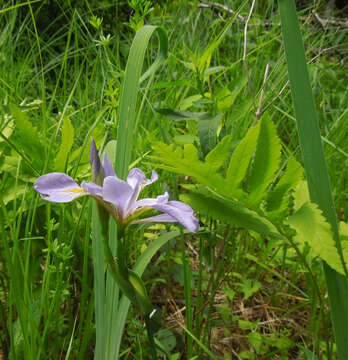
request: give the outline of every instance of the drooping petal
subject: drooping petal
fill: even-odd
[[[101,168],[101,164],[96,145],[93,138],[91,139],[90,148],[90,163],[92,171],[93,176],[93,180],[96,181],[98,177]]]
[[[102,187],[98,185],[94,184],[96,183],[91,182],[85,183],[87,182],[82,182],[81,185],[82,189],[84,190],[91,195],[103,196],[102,195]]]
[[[133,194],[133,189],[128,183],[113,176],[108,176],[104,180],[102,191],[102,195],[104,200],[109,202],[113,204],[122,218],[127,217],[127,210],[129,201]]]
[[[137,207],[149,207],[160,211],[164,213],[160,215],[145,219],[142,219],[141,222],[150,222],[154,221],[165,222],[178,222],[180,223],[191,232],[197,232],[199,228],[199,224],[198,220],[194,217],[192,208],[188,205],[182,202],[178,201],[168,201],[168,194],[167,192],[164,194],[159,196],[155,199],[147,198],[149,199],[142,199],[136,202]]]
[[[115,176],[116,178],[116,175],[111,163],[107,154],[108,153],[104,153],[103,166],[104,176],[106,177],[111,176]]]
[[[50,173],[44,175],[40,177],[35,181],[34,186],[35,190],[40,193],[41,197],[46,200],[53,202],[69,202],[80,196],[86,195],[89,193],[82,188],[69,176],[63,173]]]

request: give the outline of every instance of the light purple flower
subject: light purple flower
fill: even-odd
[[[91,142],[91,166],[95,183],[93,182],[82,182],[80,186],[69,176],[63,173],[50,173],[42,176],[37,179],[34,184],[35,190],[40,193],[41,197],[46,200],[53,202],[69,202],[81,196],[90,195],[98,199],[108,210],[120,225],[125,225],[131,223],[158,222],[179,222],[191,232],[196,232],[199,228],[198,220],[194,216],[191,207],[179,201],[169,201],[168,192],[155,198],[149,198],[138,200],[139,194],[144,187],[154,182],[158,179],[157,173],[153,170],[151,179],[147,179],[143,172],[139,169],[135,168],[130,171],[126,181],[119,179],[116,175],[106,153],[102,165],[93,139]],[[142,219],[138,219],[139,216],[151,208],[161,211],[163,214],[158,215]],[[112,207],[106,204],[110,203],[114,206]]]
[[[80,186],[69,176],[63,173],[50,173],[44,175],[40,177],[35,181],[34,186],[35,190],[40,193],[41,197],[45,200],[53,202],[69,202],[73,200],[78,197],[85,195],[91,195],[102,196],[102,188],[99,186],[91,182],[87,183],[83,181]]]
[[[158,178],[157,172],[153,171],[151,179],[147,179],[144,174],[140,169],[135,168],[130,171],[126,181],[121,180],[114,176],[110,176],[105,178],[103,183],[102,194],[103,199],[113,204],[116,210],[119,221],[124,222],[136,215],[142,213],[149,208],[152,208],[163,212],[163,214],[143,219],[137,219],[130,221],[133,223],[156,222],[179,222],[191,232],[197,232],[199,228],[198,220],[194,217],[192,208],[180,201],[168,201],[168,192],[155,198],[149,198],[138,200],[139,193],[145,186],[155,182]]]

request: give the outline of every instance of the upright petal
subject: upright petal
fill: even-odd
[[[104,200],[109,202],[113,204],[122,218],[126,217],[128,214],[127,210],[130,199],[132,196],[134,191],[130,185],[124,181],[117,178],[118,177],[110,176],[104,179],[102,191]]]
[[[50,173],[44,175],[40,177],[35,181],[34,186],[35,190],[40,193],[41,197],[46,200],[53,202],[69,202],[80,196],[89,194],[88,192],[82,188],[69,176],[63,173]]]
[[[110,161],[108,156],[106,152],[104,153],[103,166],[104,175],[105,177],[112,176],[116,176],[115,172]]]
[[[97,181],[98,176],[101,168],[101,164],[96,145],[93,138],[91,139],[90,148],[90,163],[92,171],[94,181]]]
[[[135,209],[137,206],[136,207],[136,202],[140,193],[140,192],[145,186],[150,184],[154,182],[158,179],[158,174],[154,171],[153,170],[152,175],[151,179],[147,179],[143,172],[139,169],[137,168],[133,168],[130,172],[127,178],[127,183],[132,187],[133,191],[133,192],[128,204],[127,211],[128,213],[132,213]]]

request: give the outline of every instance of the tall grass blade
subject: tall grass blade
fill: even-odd
[[[139,88],[139,84],[155,72],[167,57],[168,49],[168,39],[164,28],[148,25],[140,28],[136,34],[131,47],[127,62],[121,95],[118,125],[115,164],[115,169],[118,176],[123,179],[127,176],[132,154],[132,142],[135,129],[136,110]],[[95,360],[117,360],[124,326],[129,308],[129,300],[124,298],[120,305],[118,301],[119,290],[117,285],[108,273],[105,280],[105,271],[106,267],[103,255],[101,254],[102,244],[99,221],[95,207],[93,213],[93,229],[92,234],[93,238],[95,282],[96,300],[95,308],[96,314],[96,343]],[[159,42],[159,49],[156,59],[142,76],[143,63],[150,38],[156,32]],[[115,250],[117,229],[115,224],[111,224],[109,235],[109,244],[111,249]]]
[[[321,140],[317,116],[306,63],[305,53],[298,21],[294,0],[279,0],[279,8],[290,83],[298,130],[301,149],[311,200],[318,204],[331,226],[336,246],[342,259],[343,259],[334,204],[331,192],[330,183]],[[324,263],[324,270],[331,307],[331,314],[336,340],[339,359],[343,360],[348,359],[348,285],[347,277],[341,275]]]
[[[180,235],[180,231],[173,231],[164,234],[159,237],[149,245],[139,258],[136,263],[133,269],[139,276],[141,276],[154,255],[156,254],[156,252],[170,240],[179,235]],[[130,303],[129,299],[123,295],[120,301],[119,309],[118,310],[117,327],[115,336],[116,340],[116,345],[115,353],[119,353],[123,331],[125,324],[127,316]]]
[[[155,72],[167,57],[168,49],[168,41],[166,32],[163,28],[150,25],[146,25],[139,29],[135,36],[131,47],[125,72],[125,76],[121,95],[120,112],[118,122],[116,156],[116,162],[115,167],[117,175],[121,178],[125,178],[128,173],[128,167],[131,161],[132,143],[132,138],[134,134],[134,130],[136,114],[136,107],[140,83]],[[159,51],[156,59],[147,71],[141,76],[145,53],[150,39],[155,31],[159,39]]]

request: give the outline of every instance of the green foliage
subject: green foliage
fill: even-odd
[[[306,242],[295,240],[298,233],[285,221],[309,202],[307,182],[298,182],[302,177],[302,167],[294,160],[299,158],[298,139],[288,87],[281,91],[288,78],[282,47],[277,3],[270,1],[256,1],[245,38],[244,26],[251,2],[231,0],[228,5],[237,17],[210,1],[210,8],[197,7],[196,2],[154,1],[146,8],[146,1],[132,1],[137,8],[132,10],[127,1],[49,1],[7,2],[0,11],[0,100],[0,355],[5,359],[25,358],[31,360],[64,358],[82,360],[97,356],[96,327],[112,334],[105,343],[97,333],[102,353],[120,351],[120,358],[150,359],[143,321],[130,306],[127,297],[120,301],[120,318],[114,310],[117,295],[111,278],[105,283],[103,248],[91,249],[91,215],[84,200],[67,205],[44,203],[33,190],[32,183],[42,172],[65,171],[79,182],[89,178],[89,142],[92,135],[99,148],[107,150],[115,163],[115,140],[116,136],[125,66],[135,29],[143,23],[162,25],[169,33],[170,54],[162,68],[140,84],[131,162],[149,174],[143,160],[150,151],[151,143],[162,139],[175,150],[180,149],[180,162],[191,151],[195,162],[187,161],[179,174],[187,175],[193,165],[192,176],[184,178],[162,171],[158,182],[146,188],[146,197],[168,190],[172,198],[178,198],[177,193],[207,199],[196,214],[203,225],[197,235],[184,234],[191,292],[176,283],[176,278],[185,283],[181,250],[175,238],[181,234],[177,231],[168,239],[162,236],[170,224],[139,228],[131,242],[133,264],[136,254],[146,254],[140,265],[147,289],[164,313],[162,324],[175,334],[176,346],[172,335],[158,333],[166,358],[174,360],[188,355],[183,341],[185,330],[176,333],[177,323],[194,316],[187,339],[193,339],[192,359],[243,357],[257,360],[305,358],[336,359],[336,352],[328,311],[327,293],[318,256]],[[344,33],[335,7],[323,32],[313,13],[320,16],[333,9],[324,1],[307,1],[295,2],[303,8],[300,21],[306,43],[307,59],[331,181],[336,211],[340,220],[346,221],[348,215],[347,178],[348,155],[345,69],[342,63]],[[274,122],[284,147],[278,169],[259,202],[248,203],[251,190],[250,181],[259,140],[260,124],[250,127],[255,120],[253,103],[260,105],[260,111]],[[218,115],[223,117],[218,127],[210,128],[206,151],[198,128],[211,123],[199,121]],[[158,41],[151,38],[142,71],[150,67],[158,50]],[[340,234],[344,259],[348,254],[348,224],[340,222]],[[285,237],[291,237],[304,254],[298,252],[287,242],[268,233],[274,227]],[[250,91],[243,64],[244,38],[246,42],[246,60],[254,94]],[[221,206],[238,212],[213,216],[215,200]],[[74,129],[73,146],[67,132],[66,118],[70,119]],[[101,271],[98,281],[93,281],[93,265],[96,261]],[[253,283],[263,286],[246,300],[244,290],[255,290]],[[240,231],[237,220],[257,230]],[[27,119],[17,121],[21,115],[9,107],[12,102]],[[164,120],[157,108],[171,109]],[[184,183],[200,182],[201,186],[185,188]],[[97,317],[94,311],[96,302],[101,306]],[[178,159],[174,157],[172,167],[179,168]],[[193,311],[175,311],[185,306]],[[214,355],[204,355],[205,350],[213,350]],[[343,306],[347,296],[341,296]],[[306,344],[302,354],[301,343]]]
[[[274,178],[279,166],[281,151],[281,147],[279,139],[276,134],[276,130],[274,125],[266,115],[260,123],[260,131],[252,169],[250,177],[248,180],[248,185],[250,192],[248,202],[253,203],[259,203],[263,198],[268,187]]]
[[[303,169],[301,165],[297,162],[293,156],[290,156],[286,169],[281,177],[279,181],[271,192],[269,193],[267,201],[267,211],[274,213],[283,213],[288,208],[289,204],[289,192],[294,189],[297,184],[299,184],[303,176]],[[299,193],[298,200],[296,196],[296,202],[300,199],[307,199]],[[307,187],[306,182],[303,182],[304,191]]]
[[[215,195],[203,187],[185,186],[185,188],[192,190],[187,194],[181,195],[180,199],[189,204],[194,208],[197,209],[204,215],[209,216],[217,220],[222,220],[233,225],[257,232],[263,235],[274,236],[279,237],[280,235],[274,225],[266,218],[259,215],[255,212],[242,205],[241,203],[224,197]]]
[[[283,214],[289,202],[289,193],[302,178],[302,170],[298,163],[293,159],[289,161],[285,174],[269,193],[270,184],[275,182],[280,160],[281,151],[280,142],[273,123],[266,116],[256,126],[252,127],[234,150],[231,157],[231,136],[226,136],[206,156],[204,161],[199,160],[197,150],[193,144],[187,144],[183,148],[156,142],[153,146],[155,153],[151,158],[156,161],[156,165],[163,169],[192,177],[201,184],[206,186],[210,191],[203,188],[190,188],[190,193],[183,195],[184,199],[201,212],[216,219],[223,219],[238,226],[264,234],[279,234],[276,227],[271,221],[274,216]],[[263,223],[264,228],[256,226],[253,222],[257,219]],[[265,207],[260,206],[261,201],[265,202]]]
[[[322,214],[317,205],[312,203],[305,203],[303,206],[288,218],[288,222],[291,227],[295,229],[297,233],[295,237],[294,236],[295,241],[301,244],[308,243],[315,255],[320,256],[325,261],[334,269],[343,275],[344,273],[343,267],[337,250],[335,244],[329,223],[325,219]]]
[[[69,118],[65,117],[63,121],[62,128],[62,138],[60,148],[55,160],[55,165],[56,171],[61,172],[65,170],[68,157],[72,147],[74,139],[74,129]]]
[[[217,132],[218,128],[223,116],[222,114],[218,114],[207,119],[201,119],[198,123],[198,133],[203,154],[206,154],[213,149],[216,145],[217,136]]]
[[[257,144],[257,140],[259,136],[260,128],[259,125],[251,128],[246,135],[240,142],[236,149],[234,149],[230,162],[228,167],[226,176],[227,184],[231,191],[235,191],[239,187],[245,176],[251,159],[255,151]]]
[[[19,154],[22,155],[23,159],[27,161],[29,166],[35,171],[38,172],[42,165],[42,155],[45,151],[44,143],[41,138],[40,134],[37,128],[33,126],[24,112],[19,109],[15,104],[10,104],[10,110],[14,120],[16,136],[13,141],[16,146],[16,148],[20,150]]]

